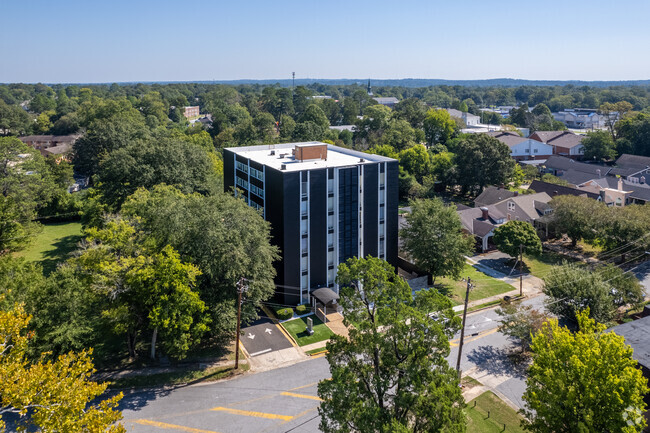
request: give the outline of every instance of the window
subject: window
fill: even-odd
[[[264,198],[264,190],[261,188],[253,184],[251,184],[250,187],[250,191],[255,194],[261,198]]]
[[[307,271],[308,267],[308,258],[306,257],[302,257],[301,260],[301,270],[303,271]]]
[[[530,153],[530,149],[525,149],[526,154],[527,153]]]
[[[237,176],[236,179],[236,185],[244,189],[248,190],[249,186],[248,182],[245,180]]]
[[[307,238],[302,238],[301,241],[301,250],[303,255],[308,253],[308,242]]]
[[[538,153],[539,149],[535,148],[534,151],[534,153]]]
[[[301,215],[306,216],[308,212],[308,202],[306,201],[301,201]]]
[[[307,220],[301,220],[300,226],[301,228],[301,235],[306,235],[308,232],[307,224]]]
[[[328,202],[327,200],[328,206],[328,212],[333,212],[334,208],[334,198],[332,197],[328,197]]]
[[[334,192],[334,179],[328,179],[328,194],[333,194]]]
[[[509,202],[508,203],[508,210],[510,211],[514,211],[515,209],[515,203],[511,201]]]
[[[238,169],[246,173],[248,173],[248,165],[245,164],[240,162],[241,161],[237,161],[236,164],[237,169]]]
[[[264,180],[264,176],[263,172],[254,168],[255,167],[250,167],[250,175],[255,178],[262,181]]]

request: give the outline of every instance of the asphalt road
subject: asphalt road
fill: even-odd
[[[291,343],[282,333],[282,331],[267,318],[261,318],[251,326],[242,329],[242,334],[240,340],[251,358],[252,357],[276,350],[280,350],[292,347]]]
[[[123,422],[128,431],[140,433],[149,432],[229,433],[250,432],[266,433],[285,432],[318,432],[319,417],[317,411],[319,401],[316,395],[317,382],[329,376],[328,362],[322,357],[267,372],[246,375],[219,383],[181,387],[168,391],[144,391],[126,395],[121,404],[124,418]]]

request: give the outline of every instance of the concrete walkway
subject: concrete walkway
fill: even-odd
[[[349,333],[347,328],[343,322],[343,317],[340,313],[336,312],[335,313],[331,313],[326,316],[327,320],[326,324],[335,334],[340,335],[349,340]]]

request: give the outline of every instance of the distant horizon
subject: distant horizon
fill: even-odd
[[[346,83],[341,85],[365,84],[370,80],[371,86],[375,83],[394,82],[409,82],[416,81],[450,83],[486,83],[498,81],[506,81],[511,82],[515,85],[530,85],[543,86],[547,84],[530,84],[534,83],[553,83],[562,84],[583,83],[587,85],[591,83],[603,84],[608,83],[616,84],[635,83],[643,83],[643,85],[650,85],[650,78],[610,80],[555,79],[536,79],[501,77],[495,78],[486,78],[464,79],[408,77],[400,78],[375,78],[371,77],[357,78],[327,78],[323,77],[317,78],[307,77],[303,78],[295,78],[296,85],[318,83],[335,85],[339,83]],[[290,83],[294,81],[292,77],[284,78],[257,78],[213,79],[187,80],[144,80],[122,81],[75,81],[53,82],[40,81],[24,82],[0,82],[3,85],[14,85],[18,84],[33,85],[37,84],[52,85],[107,85],[116,84],[120,85],[143,84],[191,84],[196,83],[207,84],[211,83],[218,84],[240,84],[245,83],[258,84]],[[395,84],[378,84],[378,86],[391,86]]]

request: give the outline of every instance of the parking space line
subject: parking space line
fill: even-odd
[[[289,340],[292,345],[292,346],[297,348],[298,346],[295,341],[287,332],[283,327],[281,324],[275,324],[275,325],[285,337]]]
[[[157,427],[163,429],[168,429],[186,432],[191,433],[218,433],[214,431],[193,428],[179,425],[171,424],[160,422],[144,419],[131,421],[138,424]]]
[[[316,396],[307,395],[289,392],[283,392],[279,395],[294,397],[298,398],[309,399],[318,401],[322,401],[323,400]]]
[[[249,411],[229,408],[223,407],[216,407],[209,410],[216,411],[220,411],[236,415],[239,415],[255,417],[288,421],[293,420],[295,416],[273,414],[260,412]]]
[[[313,386],[318,384],[320,382],[314,382],[309,384],[308,384],[289,389],[288,391],[293,391],[309,387]]]
[[[266,353],[267,353],[273,350],[270,348],[269,348],[256,352],[250,354],[250,357],[252,357]]]

